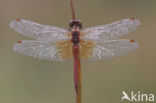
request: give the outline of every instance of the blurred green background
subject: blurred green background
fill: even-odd
[[[30,39],[23,36],[12,30],[9,26],[9,22],[14,19],[18,18],[22,18],[26,19],[43,24],[58,26],[68,28],[68,24],[71,19],[71,16],[69,4],[69,0],[0,0],[0,103],[75,103],[75,93],[73,79],[73,62],[71,61],[63,63],[58,63],[47,61],[43,61],[29,57],[21,55],[13,51],[13,46],[16,41]],[[125,38],[135,39],[139,43],[140,47],[138,51],[131,53],[125,56],[118,57],[105,61],[94,63],[82,63],[82,84],[83,94],[82,103],[121,103],[122,91],[123,90],[130,94],[130,91],[141,91],[141,93],[152,93],[156,94],[156,25],[156,0],[74,0],[76,11],[77,16],[83,23],[84,28],[92,26],[110,23],[119,20],[131,17],[135,17],[139,19],[143,24],[134,32],[129,35],[124,37]],[[124,103],[128,103],[126,100]]]

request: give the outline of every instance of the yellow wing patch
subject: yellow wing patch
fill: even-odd
[[[82,39],[79,46],[80,50],[80,55],[82,59],[87,59],[91,57],[93,52],[94,47],[95,47],[94,43],[90,41],[82,41]]]
[[[71,41],[65,41],[61,42],[57,42],[57,45],[58,53],[62,58],[63,59],[68,59],[72,57],[73,56],[72,53],[72,45]]]
[[[57,44],[58,53],[61,57],[63,59],[68,59],[73,57],[73,53],[72,46],[73,45],[71,41],[64,41],[60,42],[57,42],[56,46]],[[88,41],[80,40],[79,46],[80,56],[82,59],[87,59],[91,57],[95,46],[94,42],[90,41]],[[80,32],[80,37],[85,35],[87,34],[81,33]],[[71,34],[68,34],[68,36],[71,36]]]

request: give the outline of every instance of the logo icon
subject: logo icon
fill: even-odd
[[[123,97],[122,95],[121,101],[126,100],[134,102],[138,102],[136,101],[141,102],[139,101],[144,102],[153,102],[154,100],[154,94],[150,93],[152,94],[148,94],[142,93],[139,91],[135,93],[134,91],[130,91],[132,92],[128,95],[129,94],[124,91],[122,91]]]
[[[121,101],[123,101],[125,99],[131,101],[131,100],[128,95],[125,91],[122,91],[123,97],[122,96]]]

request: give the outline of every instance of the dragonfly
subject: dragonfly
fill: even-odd
[[[44,25],[27,20],[23,19],[19,19],[13,20],[10,23],[10,27],[19,33],[25,36],[34,39],[32,40],[25,40],[19,41],[15,43],[13,49],[17,52],[27,56],[32,56],[39,59],[44,60],[49,60],[59,62],[63,62],[72,58],[73,58],[74,64],[74,81],[77,99],[76,100],[77,103],[81,103],[81,60],[90,61],[98,61],[105,60],[118,56],[124,55],[131,52],[136,50],[139,48],[138,44],[135,40],[129,39],[118,39],[121,37],[128,34],[133,31],[137,29],[140,24],[141,24],[139,20],[134,18],[130,18],[117,21],[113,23],[96,26],[91,27],[84,29],[82,29],[82,24],[80,20],[75,19],[75,16],[73,4],[72,0],[71,1],[72,19],[69,24],[69,29],[67,29],[55,26]]]
[[[31,56],[44,60],[59,61],[57,62],[64,61],[71,58],[77,54],[80,54],[80,58],[83,59],[91,61],[98,61],[105,60],[118,56],[126,54],[135,50],[138,49],[138,44],[136,41],[127,39],[117,39],[120,37],[126,35],[131,32],[135,30],[140,24],[140,21],[136,19],[132,18],[128,19],[121,20],[110,24],[109,24],[91,27],[83,30],[81,31],[82,26],[81,22],[77,20],[71,21],[70,25],[71,31],[67,29],[62,28],[54,26],[44,25],[39,24],[34,22],[22,19],[18,19],[11,21],[10,26],[13,29],[23,35],[31,38],[36,40],[29,40],[19,41],[15,43],[14,48],[15,51],[20,53],[24,55]]]

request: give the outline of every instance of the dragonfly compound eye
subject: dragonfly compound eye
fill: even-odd
[[[82,29],[82,24],[80,20],[72,20],[69,24],[70,28],[73,28],[74,26],[80,28],[78,29]]]

